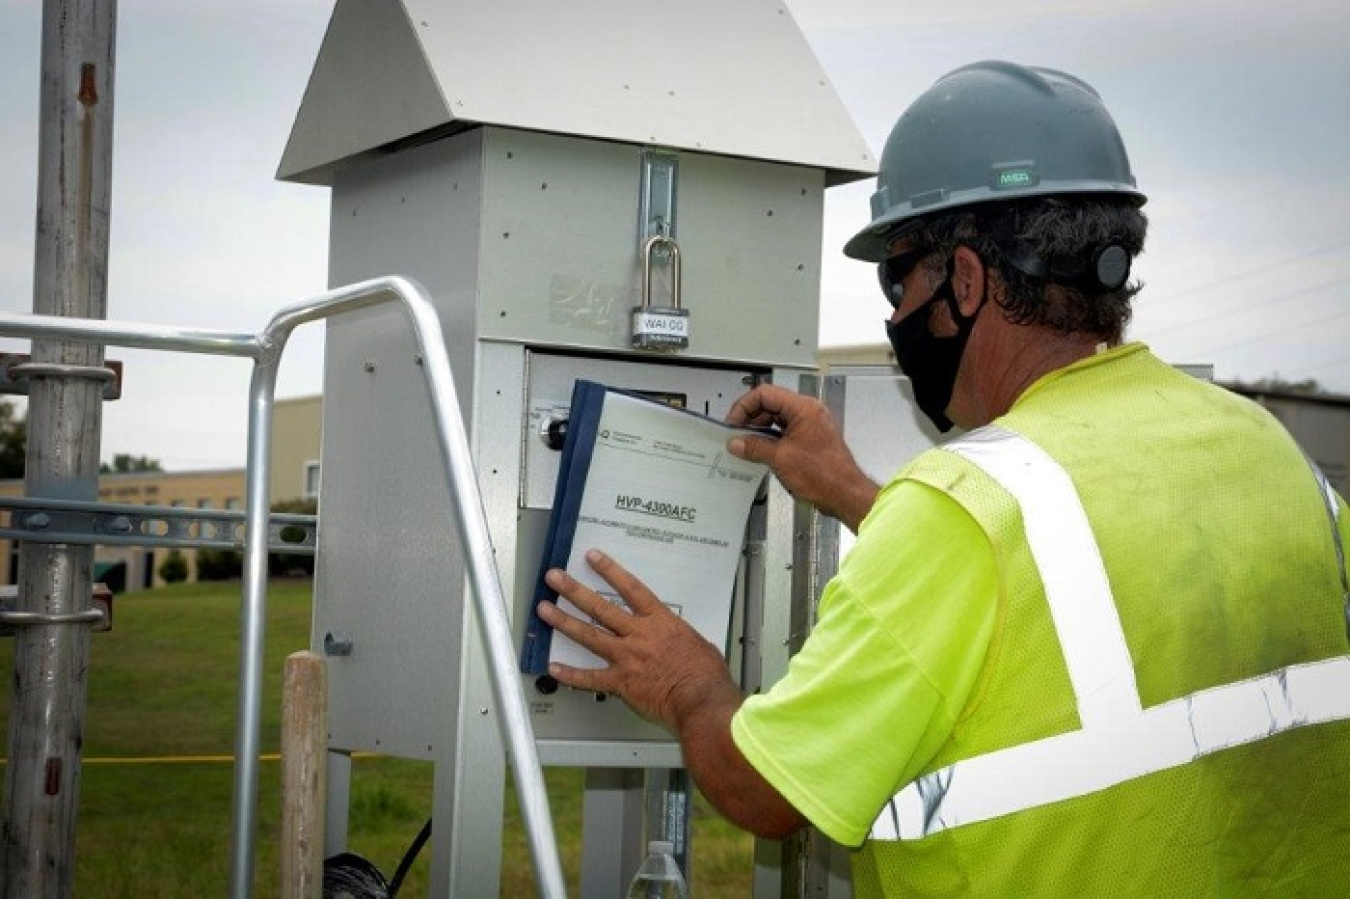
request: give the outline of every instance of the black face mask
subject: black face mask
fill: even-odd
[[[970,316],[963,316],[956,302],[950,273],[928,301],[896,323],[886,322],[886,331],[901,370],[910,378],[919,408],[943,434],[954,426],[944,412],[950,402],[963,353],[980,309]],[[949,337],[937,337],[929,329],[929,320],[938,301],[945,301],[957,325],[957,333]]]

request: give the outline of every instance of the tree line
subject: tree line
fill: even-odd
[[[14,403],[8,400],[0,400],[0,479],[16,479],[24,477],[27,445],[27,425],[26,416],[20,413]],[[120,474],[164,471],[159,461],[149,457],[130,454],[115,454],[110,462],[105,460],[100,466],[100,474]]]

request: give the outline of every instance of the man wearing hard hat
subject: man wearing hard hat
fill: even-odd
[[[1350,650],[1344,544],[1350,541],[1350,511],[1284,430],[1257,405],[1166,366],[1143,345],[1122,340],[1134,293],[1129,266],[1144,244],[1143,202],[1114,122],[1088,84],[1056,71],[988,61],[954,71],[929,88],[898,120],[883,152],[871,223],[846,244],[846,254],[875,264],[892,311],[886,330],[922,411],[944,432],[956,424],[966,432],[917,458],[883,489],[866,479],[818,401],[768,385],[738,400],[731,421],[779,426],[782,438],[733,440],[732,452],[769,463],[786,488],[857,531],[857,541],[820,599],[817,624],[782,680],[764,695],[742,698],[717,650],[697,637],[614,561],[597,555],[591,564],[624,595],[634,614],[614,609],[559,571],[551,583],[612,634],[547,608],[545,619],[611,662],[605,670],[552,672],[566,684],[614,693],[679,736],[687,765],[704,794],[738,825],[772,838],[810,823],[854,852],[854,891],[861,896],[952,893],[1118,895],[1322,894],[1350,881]]]

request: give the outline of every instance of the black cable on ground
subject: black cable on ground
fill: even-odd
[[[389,885],[379,870],[373,863],[354,853],[344,852],[324,860],[322,899],[391,899]]]
[[[432,833],[432,819],[429,818],[408,849],[399,865],[392,882],[386,881],[379,869],[371,862],[355,853],[344,852],[324,860],[322,899],[395,899],[405,878]]]
[[[395,899],[405,877],[412,866],[421,850],[431,835],[433,820],[429,818],[409,848],[400,864],[389,886],[389,899]]]

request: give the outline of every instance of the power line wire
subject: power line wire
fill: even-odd
[[[1328,371],[1350,365],[1350,356],[1336,357],[1327,362],[1319,363],[1307,367],[1307,370],[1315,372],[1322,371]]]
[[[1350,281],[1350,274],[1317,284],[1303,287],[1273,298],[1267,297],[1258,298],[1247,304],[1225,308],[1215,313],[1158,328],[1156,333],[1166,333],[1177,330],[1203,325],[1218,319],[1229,318],[1240,313],[1263,307],[1271,307],[1290,300],[1331,288]]]
[[[1213,349],[1204,351],[1208,353],[1224,352],[1258,343],[1315,325],[1323,324],[1329,321],[1350,317],[1350,309],[1342,309],[1327,316],[1300,323],[1284,328],[1266,332],[1256,337],[1234,343],[1221,344]]]
[[[1311,259],[1345,247],[1350,247],[1350,237],[1316,249],[1294,256],[1278,260],[1250,269],[1232,274],[1213,281],[1168,294],[1166,298],[1159,298],[1158,302],[1171,302],[1194,294],[1206,292],[1233,282],[1248,279],[1282,267]]]

